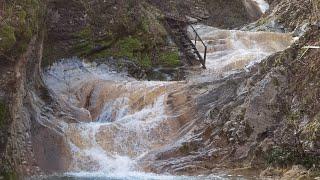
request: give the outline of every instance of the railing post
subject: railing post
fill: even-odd
[[[201,42],[205,49],[204,54],[203,60],[202,64],[204,69],[206,69],[205,63],[206,65],[207,51],[207,47],[197,32],[192,25],[191,23],[190,25],[195,34],[195,42],[194,44],[196,47],[198,38],[200,42]],[[202,59],[201,57],[200,59]]]
[[[204,59],[204,67],[206,70],[206,65],[205,67],[206,62],[207,50],[207,46],[205,46]]]

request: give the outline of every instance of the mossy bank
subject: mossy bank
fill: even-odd
[[[89,3],[89,1],[69,1],[68,5],[74,7],[68,10],[61,0],[50,1],[49,8],[48,35],[45,49],[43,66],[51,65],[55,61],[64,58],[75,56],[91,61],[107,58],[113,57],[113,59],[126,59],[131,61],[146,71],[159,66],[164,67],[175,68],[181,66],[179,53],[177,47],[170,42],[168,34],[163,26],[161,22],[163,15],[158,9],[143,1],[138,2],[133,0],[128,1],[108,2],[97,0]]]

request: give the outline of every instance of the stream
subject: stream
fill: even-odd
[[[286,49],[293,41],[289,34],[283,34],[267,32],[248,32],[233,30],[224,30],[199,24],[195,26],[200,36],[208,46],[207,63],[207,70],[190,72],[185,81],[139,81],[130,77],[125,73],[119,73],[105,65],[85,62],[77,58],[61,60],[46,70],[44,76],[46,85],[63,101],[81,113],[81,117],[78,122],[62,124],[64,134],[72,155],[72,160],[66,174],[52,176],[45,179],[86,179],[90,180],[97,179],[152,179],[156,180],[167,179],[245,179],[245,177],[228,175],[223,173],[206,176],[173,176],[169,174],[160,175],[149,173],[144,170],[140,160],[147,154],[182,137],[186,126],[192,124],[194,114],[193,109],[195,105],[187,90],[189,86],[202,82],[208,82],[219,77],[227,76],[239,71],[247,70],[252,66],[273,53]],[[267,5],[257,0],[264,13]],[[199,52],[204,52],[203,46],[198,45]]]

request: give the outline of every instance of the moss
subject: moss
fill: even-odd
[[[73,48],[73,52],[77,55],[81,57],[81,56],[85,56],[86,55],[93,49],[93,45],[89,42],[88,41],[84,41],[84,42],[78,44],[74,47]]]
[[[139,51],[143,50],[143,45],[140,41],[139,39],[130,36],[125,38],[124,38],[118,41],[116,45],[116,46],[118,49],[117,56],[120,57],[126,57],[132,59],[134,58],[134,53]]]
[[[144,55],[143,56],[139,58],[138,63],[139,65],[145,68],[151,67],[152,66],[152,62],[150,57],[146,54]]]
[[[146,18],[142,19],[142,20],[140,25],[142,30],[142,31],[147,32],[150,30],[149,25],[150,24]]]
[[[106,18],[108,19],[109,15],[103,18],[100,14],[98,17],[96,12],[104,11],[101,6],[93,8],[85,1],[82,2],[90,19],[83,29],[73,34],[75,44],[69,52],[68,56],[76,55],[90,60],[101,59],[109,57],[113,57],[117,59],[122,58],[127,58],[146,70],[148,70],[153,66],[159,66],[175,67],[180,65],[178,50],[164,50],[167,46],[167,33],[165,29],[158,19],[161,13],[146,3],[144,3],[137,5],[135,1],[130,1],[120,6],[119,11],[123,13],[117,14],[111,19],[106,22]],[[109,24],[112,19],[113,24],[111,27]]]
[[[6,1],[4,8],[3,20],[0,24],[1,29],[0,36],[3,42],[0,43],[0,50],[4,52],[6,56],[11,57],[16,57],[25,51],[30,40],[32,36],[38,32],[40,26],[39,25],[41,17],[44,12],[44,8],[40,8],[39,0],[22,0],[20,1]]]
[[[179,54],[178,50],[173,50],[175,51],[167,52],[162,52],[160,55],[160,60],[161,64],[166,65],[164,66],[175,67],[181,65],[180,60]]]
[[[267,24],[268,20],[267,18],[260,18],[257,22],[258,27],[259,26]]]
[[[105,50],[98,52],[100,53],[95,53],[92,57],[93,59],[97,59],[109,57],[113,55],[112,51],[109,49],[105,49]]]
[[[13,26],[5,25],[4,26],[0,28],[0,50],[2,51],[6,51],[12,48],[15,43],[16,43],[16,39]]]
[[[79,38],[82,39],[87,39],[91,37],[92,35],[92,31],[90,27],[88,26],[84,28],[78,32],[77,32],[73,35],[76,35],[74,36]]]
[[[1,179],[8,180],[18,180],[19,179],[19,175],[18,177],[17,173],[13,172],[7,172],[3,173],[0,173],[0,179],[3,178]]]

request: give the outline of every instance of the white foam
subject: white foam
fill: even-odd
[[[255,1],[257,3],[262,13],[266,13],[266,12],[269,8],[269,4],[264,0],[252,0]]]
[[[200,75],[204,76],[208,76],[209,74],[220,73],[224,73],[228,74],[233,71],[240,70],[244,68],[248,65],[252,65],[258,63],[265,58],[270,55],[276,52],[281,51],[285,49],[293,42],[291,35],[287,34],[276,33],[266,32],[248,32],[236,30],[224,30],[200,24],[194,26],[201,38],[208,47],[206,63],[207,70],[206,70]],[[197,48],[200,52],[200,53],[204,58],[204,47],[199,41],[197,44]],[[189,34],[192,35],[192,30],[193,29],[189,28]]]

